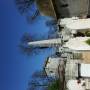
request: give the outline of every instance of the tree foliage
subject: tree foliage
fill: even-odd
[[[48,90],[59,90],[59,86],[60,88],[59,84],[59,80],[55,80],[52,84],[48,86]]]

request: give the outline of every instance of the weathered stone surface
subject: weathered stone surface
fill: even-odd
[[[56,5],[56,8],[58,12],[60,15],[60,17],[67,17],[78,16],[82,17],[80,16],[84,16],[88,14],[88,11],[90,14],[89,6],[90,8],[89,4],[89,0],[55,0]],[[53,0],[53,1],[54,1],[54,0]]]
[[[69,5],[69,6],[68,9],[69,7],[70,16],[81,16],[89,14],[88,13],[89,0],[67,0],[67,2]]]

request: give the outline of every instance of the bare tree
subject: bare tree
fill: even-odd
[[[40,90],[38,89],[42,88],[42,90],[47,90],[49,84],[53,82],[51,81],[54,81],[54,79],[49,77],[48,78],[44,71],[40,70],[41,71],[37,71],[32,74],[32,81],[31,79],[28,83],[28,90]]]
[[[40,14],[39,10],[38,9],[33,13],[34,14],[30,16],[29,14],[26,18],[29,24],[30,23],[31,23],[36,20],[36,19]]]
[[[32,78],[46,78],[47,76],[44,70],[42,71],[37,71],[32,74]]]
[[[51,20],[47,20],[45,23],[48,28],[49,26],[48,37],[49,39],[54,38],[58,38],[59,37],[58,34],[58,29],[57,20],[55,19],[49,19]]]
[[[40,40],[40,38],[35,38],[35,35],[30,35],[30,33],[24,33],[22,37],[21,38],[19,45],[19,48],[22,53],[25,54],[29,56],[34,54],[38,55],[39,53],[37,52],[41,52],[41,51],[46,49],[47,48],[49,47],[36,47],[30,46],[29,47],[28,42]],[[42,38],[43,40],[43,36],[41,36]]]
[[[25,32],[21,38],[20,42],[21,40],[21,43],[27,43],[33,41],[34,36],[30,35],[30,33]]]
[[[57,25],[57,20],[55,19],[50,19],[52,20],[47,20],[45,23],[47,27],[48,25],[48,27]]]
[[[30,8],[34,2],[34,0],[15,0],[16,5],[20,13],[23,14],[27,12]]]
[[[19,46],[20,51],[23,53],[27,55],[31,55],[37,53],[35,51],[36,47],[34,47],[28,46],[28,42],[30,42],[34,40],[33,36],[32,36],[28,33],[24,33],[22,37],[21,38]]]
[[[36,21],[36,18],[40,15],[39,11],[36,7],[35,0],[15,0],[15,5],[16,3],[17,8],[21,15],[24,15],[29,23],[32,23],[35,19]],[[33,10],[34,7],[35,10]],[[31,13],[32,13],[32,14],[31,15]]]

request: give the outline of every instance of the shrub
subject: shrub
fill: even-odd
[[[89,46],[90,44],[90,39],[89,39],[87,40],[86,41],[86,42]]]
[[[90,31],[87,31],[86,33],[85,31],[85,35],[89,37],[90,35]]]
[[[52,83],[52,84],[48,86],[48,90],[59,90],[59,80],[56,80],[56,81]]]

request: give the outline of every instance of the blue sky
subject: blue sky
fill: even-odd
[[[37,37],[41,35],[47,35],[48,29],[45,25],[44,21],[48,19],[45,17],[41,17],[39,21],[38,21],[32,25],[28,24],[24,16],[21,16],[17,10],[15,5],[14,0],[0,0],[0,90],[26,90],[28,81],[29,80],[31,75],[35,70],[40,69],[43,65],[44,61],[48,55],[49,56],[52,52],[52,50],[48,49],[43,52],[39,53],[39,55],[36,55],[28,57],[28,56],[21,54],[18,48],[18,45],[22,36],[24,32],[29,32],[32,36],[34,33]]]

